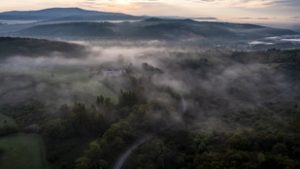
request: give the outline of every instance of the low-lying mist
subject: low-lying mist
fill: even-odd
[[[18,55],[6,58],[0,63],[0,96],[1,104],[15,105],[30,100],[39,100],[47,106],[57,108],[64,104],[72,104],[79,101],[91,105],[95,100],[96,96],[102,95],[111,98],[115,104],[121,90],[135,91],[138,87],[148,102],[159,103],[167,106],[170,113],[169,118],[177,122],[183,122],[185,116],[190,116],[204,123],[227,113],[238,112],[246,110],[253,110],[259,107],[266,108],[269,103],[292,102],[298,102],[300,90],[298,86],[299,81],[291,78],[282,67],[285,63],[271,62],[265,62],[249,59],[249,62],[245,62],[237,56],[233,50],[208,49],[199,47],[181,47],[169,45],[159,41],[143,42],[139,43],[127,41],[121,42],[103,42],[72,42],[85,46],[84,56],[78,57],[66,57],[59,54],[43,55],[36,57]],[[151,118],[163,118],[162,114],[155,112],[150,112]]]

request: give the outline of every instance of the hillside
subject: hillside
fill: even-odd
[[[81,56],[84,50],[84,47],[77,45],[63,42],[53,41],[35,39],[25,38],[16,38],[4,37],[0,37],[0,59],[5,58],[12,56],[29,56],[33,57],[43,55],[45,56],[50,54],[53,53],[59,54],[65,57],[72,57]]]
[[[99,39],[103,38],[114,39],[118,38],[131,39],[154,40],[164,40],[181,39],[179,40],[195,39],[240,40],[245,40],[261,38],[272,36],[289,35],[298,34],[292,30],[280,29],[249,24],[224,23],[220,22],[198,22],[188,19],[184,20],[176,19],[163,19],[151,18],[142,21],[134,22],[110,23],[93,23],[85,22],[67,23],[47,24],[35,26],[16,32],[15,36],[49,37],[70,38],[88,38]]]
[[[132,19],[136,19],[137,17],[125,14],[119,13],[115,13],[96,11],[86,10],[79,8],[50,8],[48,9],[39,10],[33,11],[12,11],[0,13],[0,20],[54,20],[60,18],[62,18],[59,20],[68,20],[72,17],[72,20],[81,19],[108,19],[113,20]]]

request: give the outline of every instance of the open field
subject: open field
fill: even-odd
[[[11,133],[16,132],[18,127],[17,126],[16,122],[11,118],[1,114],[0,112],[0,136],[3,135]]]
[[[46,169],[45,152],[44,144],[39,136],[35,135],[15,134],[16,135],[12,135],[4,137],[0,137],[0,148],[3,152],[0,163],[0,168],[3,169]]]

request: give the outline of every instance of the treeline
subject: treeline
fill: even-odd
[[[85,47],[75,44],[63,42],[37,39],[25,38],[0,37],[0,59],[3,59],[14,56],[26,56],[31,57],[44,56],[48,56],[53,53],[60,54],[61,56],[69,58],[74,57],[83,57],[86,51]]]
[[[88,105],[81,103],[76,103],[72,105],[62,105],[56,114],[46,118],[41,128],[41,132],[46,140],[48,148],[47,157],[49,162],[53,164],[53,166],[60,168],[90,168],[109,167],[118,155],[140,135],[147,129],[147,123],[145,119],[145,113],[148,107],[142,95],[137,93],[137,91],[120,91],[119,97],[117,103],[113,103],[110,98],[101,95],[96,98],[94,104]],[[71,149],[77,149],[76,154],[71,155],[66,155],[67,151],[75,151]]]
[[[248,169],[295,169],[300,167],[299,154],[300,156],[299,145],[300,134],[279,132],[277,133],[245,131],[239,131],[224,133],[225,132],[200,133],[183,130],[169,130],[164,133],[152,141],[148,143],[135,152],[127,164],[125,168],[162,169],[180,169],[184,168],[205,169],[219,169],[224,168],[237,169],[241,168]]]
[[[210,130],[204,128],[195,130],[192,128],[200,122],[192,119],[186,119],[190,124],[185,127],[177,125],[164,128],[162,123],[154,123],[146,113],[158,107],[154,103],[142,104],[135,104],[130,110],[128,114],[112,125],[105,131],[103,135],[91,142],[86,150],[81,157],[76,160],[74,166],[77,169],[107,169],[111,168],[118,158],[129,146],[148,133],[154,134],[154,138],[135,151],[126,163],[124,167],[130,169],[134,168],[153,169],[181,169],[185,168],[206,169],[226,168],[235,169],[243,168],[248,169],[288,169],[294,169],[299,168],[300,164],[300,147],[299,143],[300,137],[299,132],[300,111],[297,103],[284,106],[280,105],[268,105],[268,108],[254,110],[254,112],[249,112],[241,111],[224,115],[214,116],[227,124],[232,124],[232,128],[220,130],[217,128]],[[155,130],[158,125],[162,130]],[[127,98],[123,96],[119,98]]]
[[[295,169],[300,167],[300,128],[299,124],[300,118],[300,110],[297,104],[285,107],[278,105],[269,105],[268,109],[259,109],[254,112],[245,112],[231,113],[218,118],[223,121],[228,125],[232,124],[233,128],[228,128],[223,126],[225,129],[216,128],[211,130],[205,129],[205,125],[201,128],[196,129],[175,127],[160,132],[154,139],[143,146],[132,155],[124,168],[163,169],[188,169],[192,168],[197,169],[237,169],[241,168],[248,169]],[[276,106],[281,107],[276,110]],[[196,124],[191,119],[190,122]]]
[[[270,49],[266,51],[242,52],[233,52],[232,57],[231,55],[232,59],[233,59],[239,62],[246,63],[252,62],[269,63],[288,63],[299,64],[300,62],[300,49],[290,50]]]

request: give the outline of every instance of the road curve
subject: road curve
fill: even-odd
[[[114,166],[113,169],[121,169],[124,164],[129,157],[132,153],[135,150],[140,146],[145,143],[149,141],[152,137],[153,136],[147,136],[145,137],[144,137],[138,141],[130,147],[129,148],[129,149],[120,156]]]
[[[147,142],[153,138],[153,136],[145,136],[130,147],[120,156],[114,165],[112,169],[121,169],[134,150],[136,150],[138,147]],[[187,104],[185,99],[183,98],[185,97],[181,97],[181,110],[179,110],[183,113],[185,112],[187,108]]]

